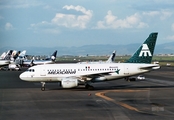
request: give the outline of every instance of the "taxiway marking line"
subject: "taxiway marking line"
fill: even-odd
[[[95,94],[95,95],[104,99],[110,101],[123,107],[127,109],[132,110],[137,112],[141,112],[141,111],[134,107],[122,102],[117,101],[109,97],[105,96],[105,93],[112,92],[144,92],[148,90],[107,90],[109,91],[99,92]]]

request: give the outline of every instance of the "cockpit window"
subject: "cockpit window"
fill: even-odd
[[[34,72],[36,70],[32,69],[29,69],[26,71],[30,72]]]

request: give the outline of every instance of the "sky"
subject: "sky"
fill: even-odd
[[[0,48],[7,46],[14,46],[19,48],[24,46],[28,47],[32,46],[37,47],[50,47],[63,46],[67,47],[89,45],[102,44],[106,44],[121,45],[133,43],[142,43],[148,36],[152,32],[158,32],[158,39],[157,44],[160,44],[170,42],[174,42],[174,0],[106,0],[65,0],[61,1],[55,0],[0,0]]]

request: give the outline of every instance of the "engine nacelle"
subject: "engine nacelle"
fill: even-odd
[[[105,77],[97,77],[93,79],[92,78],[92,82],[101,82],[107,80]]]
[[[79,86],[78,85],[78,80],[77,79],[69,78],[63,78],[61,82],[62,88],[71,88]]]

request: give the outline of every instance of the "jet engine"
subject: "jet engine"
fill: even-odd
[[[94,78],[90,81],[95,82],[101,82],[107,80],[105,77],[97,77],[95,78]]]
[[[73,78],[63,78],[61,82],[62,89],[63,88],[71,88],[79,86],[78,85],[78,80]]]

